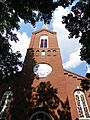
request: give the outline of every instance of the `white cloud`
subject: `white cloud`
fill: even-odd
[[[53,0],[53,2],[57,2],[59,0]]]
[[[63,64],[63,67],[66,69],[74,68],[82,63],[81,59],[80,61],[80,55],[79,57],[80,53],[80,50],[78,50],[75,52],[70,54],[69,58],[67,62]]]
[[[60,28],[63,30],[65,25],[63,24],[62,23],[62,18],[63,16],[68,14],[70,12],[68,8],[64,9],[63,7],[59,6],[55,11],[53,14],[53,24],[52,24],[54,28],[54,30],[60,29]],[[62,28],[63,28],[63,29],[62,29]]]
[[[12,46],[12,48],[14,52],[19,51],[20,51],[20,53],[22,54],[22,58],[23,62],[26,54],[26,53],[28,46],[29,48],[30,39],[24,31],[22,34],[16,31],[12,31],[15,33],[16,33],[19,40],[19,42],[18,40],[16,44],[14,41],[10,42],[10,43]]]
[[[65,29],[65,25],[63,24],[62,23],[62,16],[67,15],[70,11],[68,8],[64,9],[63,7],[59,6],[56,10],[53,15],[53,19],[52,23],[54,31],[58,32],[57,33],[59,46],[60,48],[62,59],[64,63],[66,62],[66,63],[70,62],[68,63],[75,63],[75,65],[71,64],[72,65],[66,65],[68,64],[63,65],[66,66],[64,67],[69,66],[66,68],[73,67],[71,68],[76,67],[81,64],[80,58],[79,55],[79,51],[77,51],[81,46],[78,41],[79,40],[74,38],[72,39],[68,39],[69,32],[67,32],[69,31]],[[72,55],[77,55],[77,60],[73,58],[75,57]],[[68,60],[69,57],[69,62]]]

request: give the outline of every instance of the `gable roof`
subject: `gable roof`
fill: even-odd
[[[37,30],[37,31],[32,33],[32,34],[36,34],[43,31],[46,31],[53,34],[58,34],[56,32],[46,29],[48,28],[43,28],[39,30]]]
[[[77,78],[79,80],[88,79],[85,77],[77,74],[64,69],[64,75],[68,75],[69,77],[72,76],[73,78]]]

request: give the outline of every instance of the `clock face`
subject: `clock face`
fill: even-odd
[[[43,63],[45,64],[39,64],[35,65],[33,69],[34,73],[40,77],[47,77],[48,74],[49,76],[50,72],[51,74],[52,68],[50,65]]]

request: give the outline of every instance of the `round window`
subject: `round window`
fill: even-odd
[[[52,67],[50,65],[43,63],[45,64],[39,64],[35,65],[33,69],[34,73],[40,77],[47,77],[47,75],[49,75],[52,71]]]
[[[39,111],[35,112],[35,113],[31,115],[30,120],[51,120],[51,119],[50,115],[46,112],[42,111]]]

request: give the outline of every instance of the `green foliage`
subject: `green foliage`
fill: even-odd
[[[57,111],[59,116],[60,116],[60,120],[73,120],[71,119],[71,115],[70,108],[68,98],[66,98],[68,99],[64,102],[60,100],[61,106],[62,106],[62,110],[58,109]]]
[[[90,73],[87,73],[86,76],[89,80],[90,78]]]
[[[80,86],[81,84],[82,89],[88,91],[90,88],[90,80],[88,79],[84,79],[83,81],[82,79]]]
[[[58,120],[58,118],[54,111],[54,110],[58,112],[57,113],[60,118],[60,120],[71,120],[71,115],[69,103],[68,99],[67,97],[66,101],[63,102],[58,96],[58,94],[57,96],[58,92],[57,89],[52,86],[50,82],[50,81],[46,82],[42,82],[38,85],[39,86],[33,87],[32,91],[31,100],[30,99],[32,107],[33,108],[40,108],[38,107],[47,108],[49,110],[53,111],[53,114],[55,118],[56,119]],[[58,105],[62,105],[61,106],[62,109],[58,108],[61,107]]]
[[[40,85],[35,88],[33,88],[35,93],[34,96],[32,91],[32,103],[34,99],[35,99],[37,100],[33,102],[37,102],[35,103],[34,104],[36,108],[36,106],[39,107],[40,106],[49,108],[50,109],[54,109],[58,107],[59,103],[59,99],[57,95],[57,89],[52,87],[50,82],[49,81],[47,82],[42,82],[39,84]]]
[[[68,31],[70,32],[69,37],[69,38],[73,38],[75,35],[75,38],[79,38],[78,37],[80,38],[79,42],[81,43],[82,47],[80,52],[81,60],[85,60],[86,62],[90,64],[90,0],[80,0],[80,1],[76,3],[76,5],[72,7],[72,12],[68,14],[69,15],[63,17],[63,23],[66,24],[65,26]]]
[[[8,38],[4,39],[6,38],[0,35],[0,79],[2,79],[9,75],[11,75],[19,71],[18,70],[19,68],[17,67],[22,65],[22,62],[18,59],[22,56],[21,55],[18,51],[15,53],[13,53],[13,52],[10,45],[8,40],[6,39]]]
[[[19,28],[18,21],[19,23],[19,18],[16,16],[14,11],[13,8],[9,7],[11,8],[9,8],[7,1],[3,0],[1,1],[0,2],[0,79],[1,79],[7,76],[17,72],[18,70],[18,66],[21,66],[22,62],[19,61],[19,59],[21,56],[19,52],[13,53],[12,49],[11,48],[11,44],[10,46],[9,40],[12,40],[10,41],[14,40],[16,43],[18,39],[16,34],[13,34],[12,29],[13,31],[15,27],[17,29]]]

